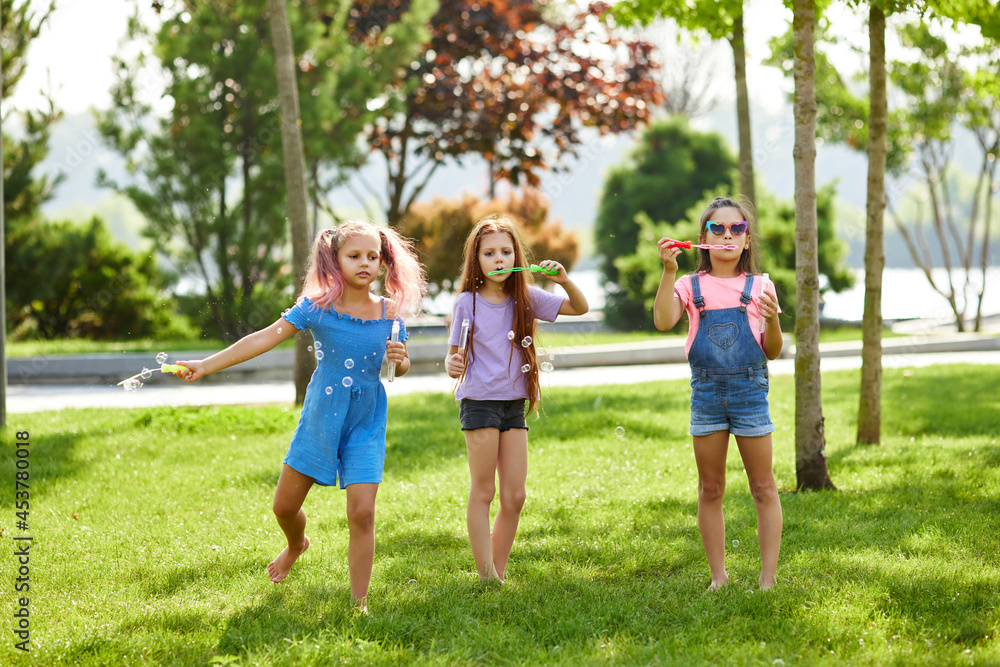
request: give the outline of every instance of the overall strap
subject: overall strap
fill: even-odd
[[[693,299],[693,303],[699,310],[700,317],[705,317],[705,300],[701,293],[699,279],[699,273],[696,272],[692,277]]]
[[[741,304],[740,308],[741,312],[746,312],[746,306],[752,301],[752,291],[754,279],[754,275],[748,272],[743,291],[740,298]]]
[[[385,303],[386,301],[385,297],[382,297],[381,302],[382,300],[382,319],[385,319],[386,309]]]

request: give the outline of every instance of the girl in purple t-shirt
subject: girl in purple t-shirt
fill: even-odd
[[[456,397],[460,402],[460,420],[467,444],[471,482],[467,513],[467,529],[480,581],[503,580],[524,502],[527,470],[527,426],[525,420],[525,400],[529,411],[536,411],[539,398],[539,372],[533,339],[536,319],[553,322],[557,315],[583,315],[589,308],[586,298],[559,262],[544,259],[539,266],[558,271],[555,275],[541,274],[564,288],[567,297],[554,295],[529,285],[530,272],[507,272],[489,276],[490,271],[528,266],[525,250],[515,223],[497,213],[479,221],[466,241],[459,294],[454,305],[446,366],[450,376],[459,380]],[[491,532],[489,521],[490,507],[495,496],[497,476],[500,484],[500,506]]]

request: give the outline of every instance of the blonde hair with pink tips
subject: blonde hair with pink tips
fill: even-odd
[[[378,238],[380,243],[380,261],[385,270],[382,280],[385,295],[390,305],[386,316],[393,317],[419,313],[421,298],[426,294],[427,283],[425,273],[417,258],[411,242],[391,227],[380,227],[368,222],[351,220],[343,222],[335,228],[320,231],[314,240],[302,291],[299,298],[308,298],[316,307],[331,308],[341,297],[344,290],[345,280],[337,258],[338,250],[349,237],[360,234]]]

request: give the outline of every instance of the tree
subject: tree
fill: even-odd
[[[286,12],[285,0],[269,0],[270,27],[275,59],[280,105],[283,159],[288,205],[288,218],[290,223],[295,293],[301,292],[307,267],[309,246],[309,238],[307,230],[307,199],[305,175],[305,160],[300,125],[301,121],[291,33]],[[309,380],[315,367],[315,357],[310,352],[310,336],[301,331],[296,337],[296,350],[293,376],[296,389],[295,405],[303,405]]]
[[[290,297],[294,277],[287,264],[284,190],[272,186],[283,178],[281,123],[273,51],[266,46],[270,34],[266,0],[254,0],[241,3],[181,3],[173,15],[165,17],[154,38],[134,18],[130,27],[133,45],[153,41],[153,53],[118,59],[119,79],[113,91],[114,107],[100,116],[100,131],[111,145],[128,158],[133,180],[128,185],[101,181],[127,194],[149,221],[146,234],[184,270],[200,278],[207,299],[203,327],[230,341],[267,323]],[[396,44],[393,37],[411,37],[424,14],[411,15],[367,42],[341,39],[350,4],[341,1],[330,18],[312,3],[289,15],[302,79],[299,83],[304,142],[314,174],[350,167],[355,163],[357,134],[370,116],[363,95],[395,83],[400,63],[409,62],[420,43]],[[150,99],[149,81],[161,82],[169,108],[157,114]],[[426,8],[426,1],[412,6]]]
[[[46,131],[44,137],[37,137],[29,130],[23,142],[19,144],[16,153],[10,152],[11,140],[2,130],[8,126],[9,115],[0,113],[0,196],[2,207],[0,214],[0,235],[5,240],[0,260],[0,426],[7,425],[6,400],[7,389],[6,348],[7,315],[8,303],[6,297],[6,275],[9,264],[8,259],[7,228],[10,223],[8,215],[8,202],[12,203],[22,198],[24,192],[44,193],[47,185],[31,183],[30,176],[35,163],[40,160],[38,146],[42,152],[47,151],[47,128],[54,118],[44,124]],[[54,9],[54,0],[49,5],[48,9],[39,17],[30,12],[30,2],[26,0],[14,8],[13,1],[0,4],[0,100],[6,110],[10,92],[24,73],[24,58],[30,43],[39,33],[41,26]],[[20,189],[12,191],[8,184],[8,177],[16,170],[21,170]],[[29,156],[27,162],[23,159],[25,155]]]
[[[738,160],[741,192],[755,203],[755,186],[752,153],[749,101],[746,78],[746,57],[744,37],[744,0],[692,0],[682,3],[665,3],[660,0],[623,0],[615,5],[613,13],[618,20],[626,24],[639,23],[646,25],[658,18],[673,18],[682,27],[691,31],[706,30],[712,39],[725,39],[731,46],[734,58],[739,144],[739,156]]]
[[[917,224],[907,224],[895,206],[890,209],[915,263],[924,273],[931,286],[948,301],[959,331],[965,331],[968,303],[966,297],[974,267],[977,244],[981,244],[981,268],[984,279],[988,258],[995,164],[1000,136],[1000,114],[997,110],[996,68],[998,61],[995,48],[984,47],[980,69],[966,73],[960,61],[974,56],[971,52],[955,53],[943,38],[933,34],[928,23],[922,22],[899,30],[903,43],[919,53],[918,60],[893,62],[893,80],[900,92],[906,109],[904,120],[912,137],[917,172],[926,191],[926,199],[937,249],[932,251],[921,226],[922,210],[915,215]],[[964,211],[951,174],[954,149],[953,128],[957,116],[975,136],[982,155],[975,191]],[[931,273],[937,260],[943,261],[946,271],[945,284],[939,283]],[[979,234],[980,205],[985,213],[984,233]],[[965,277],[956,284],[953,271],[960,267]],[[968,218],[965,230],[960,229],[957,218],[964,215]],[[977,290],[980,305],[986,285],[985,279]]]
[[[816,14],[815,0],[793,0],[793,15],[795,96],[794,100],[795,134],[793,154],[795,165],[796,249],[796,302],[797,314],[795,326],[796,347],[795,366],[796,406],[796,460],[797,490],[835,489],[827,471],[818,338],[819,328],[815,167],[816,148],[815,141],[816,98],[815,89],[814,37]]]
[[[865,295],[863,315],[862,365],[857,438],[859,444],[874,444],[880,442],[882,367],[882,336],[883,320],[881,310],[882,288],[882,275],[885,264],[884,238],[885,188],[886,175],[888,112],[886,85],[885,37],[886,13],[876,2],[870,2],[869,10],[870,74],[870,98],[866,211],[865,278]]]
[[[25,55],[32,40],[37,36],[56,6],[53,1],[41,12],[32,12],[30,0],[25,0],[15,6],[11,1],[0,4],[2,23],[0,30],[0,46],[2,50],[2,87],[0,95],[5,102],[1,124],[5,129],[2,140],[3,202],[5,224],[11,229],[28,222],[38,215],[41,206],[50,196],[59,179],[36,175],[35,168],[47,155],[51,126],[63,116],[49,99],[47,110],[14,112],[6,102],[21,79],[26,66]],[[16,116],[20,127],[20,136],[16,141],[6,130]],[[9,256],[8,261],[17,259]]]
[[[631,300],[629,294],[641,293],[641,285],[624,285],[615,261],[618,257],[634,254],[639,236],[638,214],[645,213],[651,220],[676,222],[682,220],[690,208],[708,192],[728,194],[733,188],[735,161],[723,138],[716,133],[704,133],[691,129],[686,117],[677,116],[652,123],[642,134],[638,144],[624,164],[611,168],[603,186],[594,232],[596,247],[602,258],[601,268],[607,282],[623,289],[610,291],[605,310],[606,321],[623,329],[652,325],[650,310],[640,301]]]
[[[186,318],[176,317],[174,300],[163,295],[170,279],[159,268],[154,253],[131,252],[125,245],[115,241],[102,221],[96,217],[84,224],[35,220],[19,226],[8,236],[19,257],[18,279],[9,286],[9,301],[15,305],[10,321],[13,337],[20,339],[84,338],[98,340],[118,340],[124,337],[139,339],[161,336],[186,337],[193,334]]]
[[[923,4],[901,0],[894,2],[869,2],[870,53],[869,58],[869,100],[850,92],[839,73],[822,54],[817,54],[817,79],[824,82],[817,92],[819,136],[868,152],[869,160],[866,248],[866,291],[862,374],[858,429],[858,443],[875,443],[880,439],[881,362],[881,283],[884,261],[883,220],[887,202],[885,184],[886,175],[901,177],[916,150],[933,157],[921,163],[928,189],[949,186],[946,164],[935,158],[947,154],[953,115],[965,116],[967,126],[977,135],[984,158],[979,184],[989,177],[996,161],[991,161],[992,127],[1000,127],[1000,122],[988,120],[995,107],[988,92],[971,83],[963,85],[959,69],[942,64],[927,66],[932,62],[923,56],[917,63],[892,63],[894,88],[910,98],[895,111],[887,108],[884,42],[886,15]],[[935,284],[931,270],[939,256],[923,251],[927,247],[919,226],[913,234],[894,211],[897,229],[906,241],[916,264],[922,268],[931,284],[951,303],[957,319],[965,320],[959,313],[955,285],[946,290]],[[790,37],[773,42],[771,64],[781,65],[790,58]],[[966,259],[971,262],[976,213],[976,205],[971,206]],[[986,210],[983,252],[989,247],[990,199],[982,201]],[[928,44],[922,52],[950,58],[948,50]],[[902,28],[903,39],[912,42],[912,28]],[[978,99],[985,103],[977,108],[987,111],[984,116],[975,111]],[[936,218],[948,216],[932,204]],[[955,198],[942,195],[931,200],[940,202]],[[937,142],[931,150],[923,148],[930,142]],[[948,248],[948,237],[938,244]],[[937,104],[926,102],[935,97]],[[995,81],[988,74],[984,80]]]
[[[581,141],[580,128],[593,127],[602,133],[627,131],[646,120],[661,98],[650,46],[644,42],[623,40],[596,20],[608,7],[600,2],[563,17],[563,8],[527,0],[497,0],[486,4],[469,0],[444,0],[431,21],[432,35],[424,50],[409,66],[410,80],[400,82],[395,96],[374,102],[385,105],[383,115],[369,128],[369,144],[386,159],[388,191],[384,197],[363,181],[368,194],[381,201],[390,225],[399,224],[445,159],[461,160],[468,155],[483,156],[489,167],[490,197],[494,195],[496,182],[538,186],[539,172],[555,167],[563,156],[573,156]]]

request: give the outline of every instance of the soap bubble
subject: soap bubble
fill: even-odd
[[[521,368],[521,373],[526,373],[530,371],[530,365],[528,364],[524,364]]]
[[[732,545],[734,549],[738,548],[740,543],[739,540],[733,540],[732,543]]]
[[[617,426],[615,430],[615,434],[619,439],[624,438],[625,434],[625,428],[621,426]]]
[[[515,338],[515,334],[513,330],[512,330],[508,332],[507,336],[509,340],[513,340]]]
[[[542,362],[540,366],[541,370],[545,372],[550,372],[554,370],[554,368],[553,364],[547,361],[546,362]]]
[[[522,347],[527,347],[531,345],[532,341],[532,337],[530,336],[526,336],[526,337],[522,339],[521,343]]]
[[[321,342],[317,340],[316,342],[315,340],[315,348],[316,350],[320,350],[322,346]]]
[[[327,386],[325,390],[325,391],[327,395],[331,395],[333,391],[332,386]]]
[[[317,361],[319,361],[323,359],[324,355],[324,353],[320,350],[319,350],[315,352],[315,357]]]
[[[307,346],[307,350],[311,352],[312,350],[313,352],[313,347],[311,346]]]
[[[349,376],[345,376],[342,381],[342,385],[345,387],[351,387],[353,384],[353,379]]]
[[[345,367],[345,368],[350,369],[354,367],[355,363],[353,359],[347,358],[344,363]]]
[[[133,392],[137,390],[144,385],[143,383],[136,379],[132,378],[123,383],[124,390],[127,392]]]
[[[165,363],[168,357],[168,354],[164,352],[160,352],[156,357],[156,361],[161,364]]]
[[[151,370],[147,368],[143,368],[142,372],[141,373],[141,377],[144,379],[148,379],[152,376],[152,372]]]

